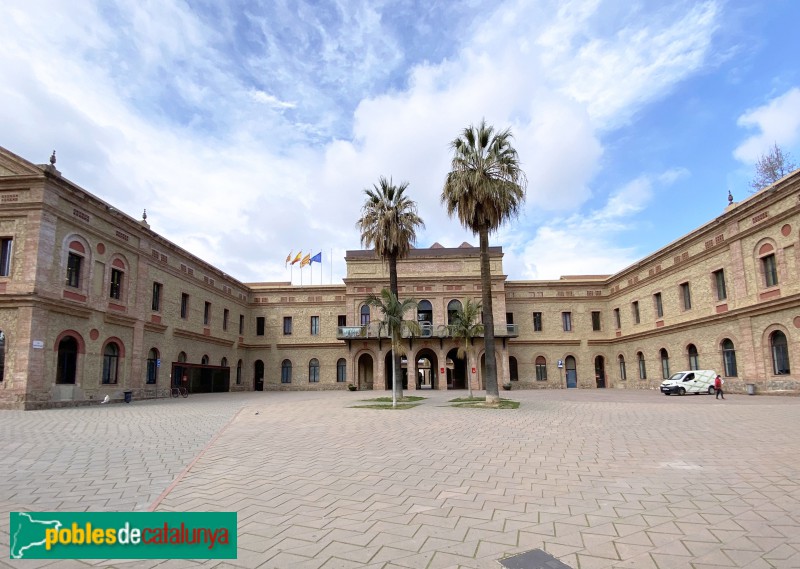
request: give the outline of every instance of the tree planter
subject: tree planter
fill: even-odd
[[[502,386],[504,390],[511,390],[512,387],[510,383],[504,383]]]

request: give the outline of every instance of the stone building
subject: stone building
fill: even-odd
[[[380,316],[363,304],[366,296],[388,285],[388,269],[371,251],[347,251],[347,274],[342,284],[297,286],[287,282],[242,283],[151,231],[145,219],[135,220],[62,177],[55,164],[35,165],[0,147],[0,407],[36,408],[90,403],[131,392],[134,398],[169,396],[171,387],[186,377],[192,392],[252,390],[385,389],[391,386],[391,346],[378,324]],[[800,392],[800,277],[800,171],[726,209],[719,217],[614,275],[566,276],[554,281],[513,281],[503,274],[501,247],[490,248],[499,381],[523,388],[656,388],[663,378],[683,369],[715,369],[725,377],[728,389],[743,391],[749,383],[759,392]],[[466,358],[460,358],[448,325],[452,312],[468,299],[480,300],[479,250],[465,243],[458,247],[416,249],[398,265],[400,296],[418,300],[419,334],[403,339],[402,380],[406,389],[481,389],[484,365],[480,339]]]

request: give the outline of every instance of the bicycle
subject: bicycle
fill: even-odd
[[[176,398],[180,396],[187,398],[189,393],[187,388],[180,386],[182,387],[172,387],[171,390],[171,394],[173,398]]]

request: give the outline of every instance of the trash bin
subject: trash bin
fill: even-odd
[[[749,395],[755,395],[755,391],[756,387],[755,384],[749,383],[747,385],[746,383],[747,393]]]
[[[132,391],[124,391],[124,402],[126,403],[130,403],[132,399]]]

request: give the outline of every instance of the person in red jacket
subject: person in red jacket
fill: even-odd
[[[724,382],[719,374],[715,379],[714,385],[716,392],[716,399],[722,398],[724,401],[724,395],[722,386]]]

